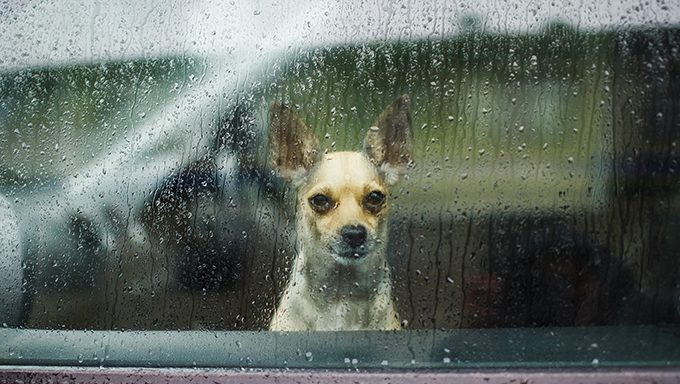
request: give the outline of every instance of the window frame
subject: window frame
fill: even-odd
[[[640,382],[669,383],[677,383],[680,378],[680,368],[630,369],[562,369],[540,370],[499,370],[419,371],[412,372],[381,370],[350,371],[330,370],[323,371],[266,369],[249,371],[230,369],[172,369],[134,368],[110,369],[67,367],[63,368],[0,366],[0,382],[7,382],[79,382],[116,384],[142,381],[146,383],[218,383],[227,382],[250,383],[302,383],[306,382],[323,383],[405,383],[426,383],[445,382],[466,384],[471,383],[519,383],[554,384],[580,382],[585,384],[606,383],[635,384]]]

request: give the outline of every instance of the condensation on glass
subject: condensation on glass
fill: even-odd
[[[272,101],[284,101],[296,109],[329,150],[357,149],[373,118],[398,95],[409,94],[412,103],[415,168],[392,190],[389,254],[398,310],[408,329],[436,329],[677,323],[680,319],[680,188],[679,141],[680,32],[674,28],[584,32],[556,22],[538,34],[486,34],[474,29],[448,39],[398,41],[303,50],[268,63],[269,69],[252,75],[239,89],[218,89],[222,64],[191,57],[163,58],[12,71],[0,73],[0,254],[2,298],[8,325],[30,328],[81,329],[265,329],[288,275],[295,248],[293,189],[272,174],[266,148],[267,108]]]

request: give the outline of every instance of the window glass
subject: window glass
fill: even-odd
[[[414,158],[417,164],[395,191],[389,254],[394,266],[400,315],[414,328],[502,327],[657,323],[678,321],[678,267],[673,232],[677,225],[676,213],[670,208],[677,192],[678,178],[660,176],[674,172],[676,128],[662,126],[671,98],[672,75],[648,60],[674,60],[660,48],[676,38],[671,31],[646,31],[579,33],[563,24],[551,24],[540,35],[500,36],[470,32],[450,41],[386,44],[315,51],[291,65],[292,80],[284,85],[278,98],[289,99],[299,105],[329,150],[355,148],[361,145],[362,131],[394,94],[409,93],[413,101]]]
[[[75,30],[53,39],[82,41],[93,50],[39,54],[43,41],[0,60],[0,318],[1,362],[50,365],[316,367],[459,367],[680,365],[680,192],[679,163],[680,9],[668,4],[606,9],[565,6],[563,15],[548,6],[521,13],[485,5],[475,12],[443,4],[325,7],[313,2],[299,10],[280,5],[181,8],[170,6],[167,11],[148,10],[146,20],[103,41],[94,38],[106,23],[101,16],[131,11],[124,8],[91,9],[91,35]],[[329,217],[317,207],[330,197],[332,205],[344,197],[330,187],[302,200],[297,194],[319,178],[314,167],[288,178],[276,165],[271,136],[280,102],[318,139],[320,156],[337,151],[367,151],[366,134],[381,129],[380,114],[401,95],[408,95],[411,147],[398,177],[388,167],[376,168],[382,178],[378,196],[364,191],[356,215],[377,216],[370,204],[388,216],[382,256],[401,331],[351,330],[354,326],[340,322],[339,332],[266,333],[293,277],[301,251],[325,240],[299,229],[303,219],[318,225]],[[304,288],[314,292],[348,285],[347,293],[358,293],[361,280],[339,274],[341,262],[331,258],[316,266],[330,270],[323,283]],[[26,45],[41,37],[16,37],[24,32],[33,14],[24,4],[9,9],[1,26]],[[180,27],[218,24],[220,13],[234,28]],[[141,35],[149,35],[146,45],[123,47]],[[348,175],[325,175],[327,185]],[[176,30],[163,23],[186,18]],[[192,345],[199,340],[205,349],[198,353]]]

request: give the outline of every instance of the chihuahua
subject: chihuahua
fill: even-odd
[[[297,186],[297,253],[293,262],[291,277],[270,323],[270,329],[279,331],[346,330],[398,330],[401,326],[392,296],[390,274],[386,253],[387,239],[388,189],[411,163],[411,125],[410,102],[407,96],[401,96],[385,109],[368,131],[363,142],[363,150],[358,152],[323,152],[316,136],[290,108],[278,103],[271,104],[269,139],[273,165],[280,175]]]

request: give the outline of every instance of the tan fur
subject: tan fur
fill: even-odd
[[[410,161],[410,114],[408,98],[401,96],[386,110],[367,134],[364,152],[334,152],[322,155],[310,130],[285,106],[274,104],[270,111],[270,145],[273,157],[272,162],[281,175],[298,184],[297,218],[298,248],[291,278],[270,323],[270,329],[283,331],[324,330],[362,330],[367,329],[390,330],[400,329],[399,318],[392,298],[390,276],[386,253],[389,194],[388,187]],[[364,201],[371,192],[378,192],[386,196],[386,203],[377,211],[369,209]],[[323,195],[332,201],[332,208],[321,213],[313,208],[310,199],[317,195]],[[352,243],[342,232],[348,227],[361,228],[366,233],[360,245]]]

